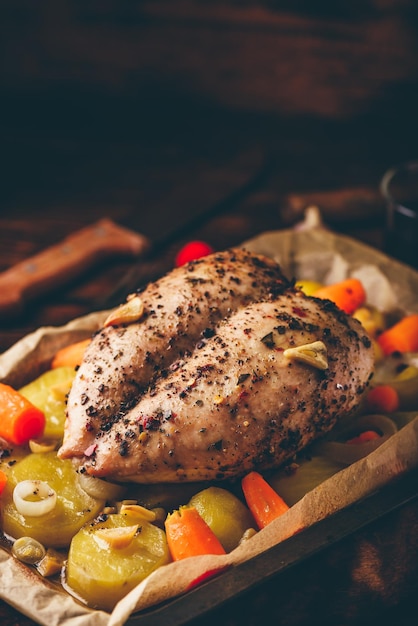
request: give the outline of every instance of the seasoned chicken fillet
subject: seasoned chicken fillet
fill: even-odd
[[[98,334],[70,394],[64,443],[59,453],[62,457],[78,457],[86,472],[93,475],[146,483],[221,479],[239,476],[254,468],[265,469],[280,465],[320,435],[328,431],[340,417],[350,414],[358,405],[373,372],[373,352],[370,341],[361,325],[329,302],[307,297],[290,285],[271,262],[252,254],[235,250],[225,253],[224,274],[217,284],[222,296],[213,295],[219,300],[227,299],[228,272],[234,273],[231,258],[238,258],[254,272],[254,267],[262,266],[276,276],[262,286],[254,283],[252,294],[242,292],[240,304],[234,291],[233,305],[200,321],[200,315],[191,315],[188,323],[194,327],[191,340],[187,330],[175,334],[162,366],[150,370],[138,384],[136,396],[109,411],[103,411],[92,403],[93,389],[109,384],[118,361],[111,336],[123,337],[131,329],[130,340],[135,338],[140,350],[145,350],[148,317],[134,327],[105,329],[106,341]],[[101,374],[92,375],[95,356],[99,359]],[[192,307],[198,303],[201,291],[197,290],[191,301]],[[203,259],[192,271],[192,275],[206,265]],[[217,262],[214,257],[205,257],[208,267]],[[175,274],[179,281],[182,273],[176,270],[164,280]],[[190,271],[186,266],[182,274],[187,277]],[[153,335],[147,339],[152,346]]]
[[[101,431],[103,423],[107,422],[141,396],[154,380],[167,375],[172,364],[182,358],[187,358],[198,343],[213,332],[219,322],[239,308],[244,307],[256,300],[274,298],[289,286],[278,265],[270,259],[252,254],[240,248],[214,254],[174,270],[146,288],[140,295],[144,308],[144,314],[138,323],[103,328],[94,338],[85,355],[68,400],[68,416],[65,438],[60,453],[62,457],[82,455],[85,449],[94,439],[96,432]]]

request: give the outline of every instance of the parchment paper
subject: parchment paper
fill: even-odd
[[[336,474],[307,494],[282,516],[227,555],[195,557],[161,567],[127,595],[115,608],[111,615],[100,611],[92,611],[76,602],[71,596],[44,581],[34,572],[19,563],[4,550],[0,549],[0,597],[43,626],[123,626],[132,614],[186,592],[190,585],[204,573],[236,565],[262,552],[306,527],[367,496],[387,483],[418,465],[418,417],[368,456]],[[358,276],[364,283],[370,304],[389,313],[418,311],[418,273],[375,250],[350,238],[334,234],[319,227],[300,231],[288,230],[265,233],[243,244],[246,248],[275,258],[288,276],[316,280],[326,283],[340,280],[349,275]],[[61,328],[42,328],[24,338],[0,357],[0,379],[18,387],[36,376],[45,366],[58,348],[87,336],[99,328],[107,315],[107,311],[80,318]]]

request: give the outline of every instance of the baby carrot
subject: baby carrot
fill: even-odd
[[[400,402],[397,390],[393,387],[387,384],[378,385],[370,390],[367,395],[366,400],[367,407],[370,412],[377,413],[391,413],[399,409]]]
[[[3,491],[6,485],[7,481],[7,476],[1,469],[0,472],[0,496]]]
[[[55,368],[64,366],[71,367],[76,367],[81,364],[86,348],[90,344],[91,338],[76,342],[64,347],[57,351],[51,363],[51,368]]]
[[[264,527],[278,517],[287,511],[289,507],[279,495],[263,477],[257,471],[252,471],[243,478],[241,482],[245,499],[255,521],[260,529]]]
[[[324,286],[315,291],[312,295],[317,298],[330,300],[336,304],[337,306],[348,314],[352,314],[358,308],[363,305],[366,299],[366,293],[361,281],[355,278],[349,278],[340,282]]]
[[[36,407],[17,391],[7,384],[0,383],[0,436],[7,441],[17,445],[22,445],[31,439],[39,438],[43,433],[45,425],[45,416],[43,412]]]
[[[225,551],[221,543],[208,525],[195,508],[190,506],[184,506],[168,515],[165,522],[165,527],[168,545],[172,559],[176,561],[191,556],[211,554],[225,554]]]
[[[349,444],[356,445],[366,443],[380,438],[380,436],[376,431],[370,430],[366,430],[368,431],[364,431],[358,435],[347,440],[346,443]]]
[[[204,572],[198,576],[187,585],[187,591],[199,585],[206,580],[215,576],[226,569],[228,566],[224,564],[223,566],[216,568],[208,570]]]
[[[396,352],[404,353],[407,352],[414,352],[418,351],[418,314],[412,314],[404,317],[398,322],[381,333],[376,340],[386,356]]]

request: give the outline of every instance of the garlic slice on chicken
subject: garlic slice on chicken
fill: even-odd
[[[139,296],[133,295],[123,304],[109,314],[104,323],[104,327],[137,322],[142,317],[144,310],[144,305],[142,300]]]
[[[299,361],[321,370],[326,370],[328,366],[327,349],[325,345],[322,341],[317,341],[299,346],[286,349],[283,354],[286,358]]]

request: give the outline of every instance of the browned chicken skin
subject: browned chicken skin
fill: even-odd
[[[213,255],[174,271],[144,291],[145,318],[125,327],[107,327],[95,337],[70,393],[65,438],[59,453],[61,457],[78,457],[89,474],[146,483],[221,479],[239,476],[253,468],[264,469],[278,466],[356,408],[372,374],[373,358],[371,343],[360,324],[328,302],[306,297],[286,280],[275,263],[265,258],[237,249]]]

